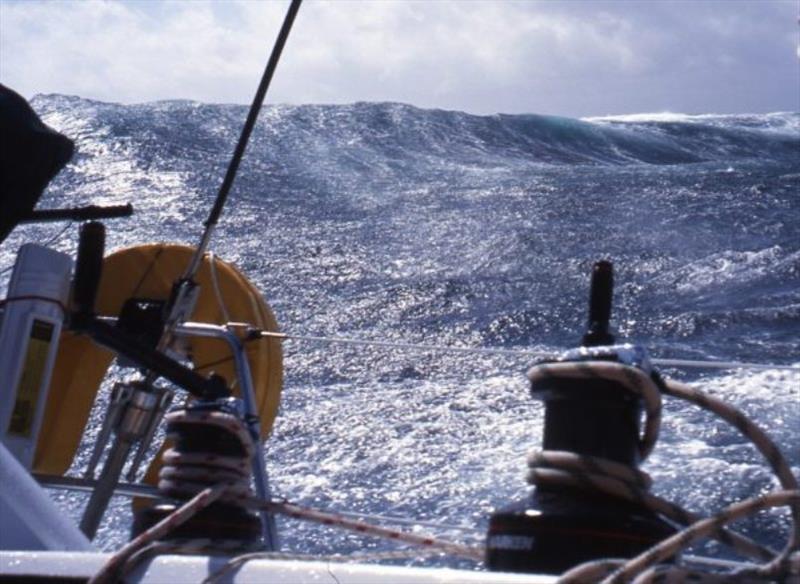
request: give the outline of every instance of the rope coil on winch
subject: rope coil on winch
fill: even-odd
[[[645,406],[645,427],[639,442],[639,453],[641,461],[646,459],[654,448],[658,438],[661,422],[662,403],[660,391],[654,380],[639,368],[610,361],[585,361],[581,362],[545,363],[533,367],[528,375],[532,384],[557,378],[576,379],[601,379],[609,381],[642,398]]]
[[[126,570],[148,554],[144,550],[152,545],[165,552],[195,553],[213,551],[246,552],[248,542],[218,535],[214,522],[220,522],[219,516],[209,516],[208,512],[221,507],[227,515],[236,510],[252,518],[252,510],[263,510],[329,526],[339,527],[359,533],[425,547],[436,552],[465,556],[477,561],[483,558],[483,550],[436,539],[432,537],[373,525],[351,519],[339,514],[312,509],[287,502],[263,501],[256,497],[250,487],[250,463],[255,451],[252,438],[243,421],[236,414],[219,409],[219,401],[171,413],[166,416],[168,437],[174,445],[163,454],[164,467],[160,470],[158,488],[165,498],[183,500],[194,497],[187,505],[203,494],[213,490],[217,495],[207,505],[195,505],[189,517],[167,529],[149,528],[146,533],[158,534],[138,542],[138,547],[126,555]],[[151,523],[155,518],[162,524],[175,515],[186,515],[181,509],[173,507],[167,515],[156,506],[155,511],[143,511]],[[259,554],[247,553],[247,559],[257,558]],[[228,523],[219,527],[232,530]],[[242,520],[241,516],[229,520]],[[119,567],[119,559],[114,564]]]
[[[220,500],[237,505],[253,496],[250,480],[251,461],[254,453],[253,440],[243,421],[236,416],[226,412],[181,410],[166,415],[168,436],[176,443],[163,454],[164,465],[159,473],[158,488],[165,496],[184,499],[195,495],[209,487],[225,483],[228,487]],[[203,446],[198,444],[187,444],[187,440],[200,439],[203,443],[210,442],[215,438],[225,440],[228,444],[202,451]],[[186,437],[193,430],[204,435]],[[207,436],[212,430],[217,430],[212,439]]]
[[[162,497],[154,506],[136,510],[134,521],[134,533],[140,533],[176,511],[180,504],[211,488],[223,488],[222,493],[213,504],[195,513],[193,517],[179,528],[163,536],[167,541],[207,539],[214,542],[216,548],[234,551],[252,550],[257,546],[261,531],[261,520],[244,504],[255,496],[251,487],[251,464],[256,451],[253,440],[245,423],[235,409],[235,400],[227,399],[214,402],[197,402],[184,409],[170,413],[165,417],[167,424],[167,439],[173,444],[162,456],[164,465],[159,472],[158,489]]]
[[[656,372],[650,375],[635,367],[608,361],[583,361],[566,363],[548,363],[535,366],[528,375],[533,383],[556,379],[602,379],[615,382],[623,389],[641,397],[645,404],[645,428],[638,444],[642,460],[652,451],[659,432],[662,395],[670,395],[693,403],[713,413],[737,428],[764,456],[784,490],[759,499],[737,504],[710,519],[704,519],[647,492],[652,481],[647,474],[633,467],[602,458],[575,454],[571,452],[546,450],[532,453],[529,457],[528,482],[534,485],[556,485],[603,493],[639,504],[687,528],[625,564],[621,561],[595,561],[580,565],[563,575],[560,581],[573,582],[596,581],[612,572],[608,582],[626,582],[647,568],[650,576],[679,569],[674,567],[651,567],[674,555],[700,537],[713,537],[744,555],[766,563],[752,571],[760,577],[775,577],[787,573],[800,541],[800,498],[797,481],[784,457],[769,437],[740,411],[720,400],[681,383],[662,380]],[[724,525],[737,518],[771,506],[790,506],[793,518],[792,534],[786,548],[780,553],[768,549],[745,537],[725,529]]]

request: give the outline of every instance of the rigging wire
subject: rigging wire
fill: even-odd
[[[252,330],[248,323],[228,322],[228,327],[249,329],[245,341],[251,342],[264,338],[272,338],[283,341],[294,341],[314,343],[347,345],[372,348],[394,349],[427,352],[440,352],[457,354],[492,355],[541,360],[557,360],[559,353],[521,349],[510,349],[486,347],[462,347],[447,345],[383,341],[350,337],[337,337],[306,335],[260,330]],[[662,358],[651,358],[650,362],[656,366],[690,369],[713,369],[724,370],[739,369],[800,372],[800,366],[733,361],[697,360]],[[233,357],[226,357],[213,362],[195,366],[200,370],[229,361]]]
[[[58,233],[46,241],[40,244],[41,245],[46,247],[55,243],[72,227],[73,223],[72,221],[69,221]],[[14,263],[1,269],[0,270],[0,277],[14,268],[15,263]]]
[[[184,276],[184,280],[192,280],[208,247],[214,229],[218,221],[233,185],[238,169],[256,122],[268,89],[280,59],[284,47],[301,4],[302,0],[292,0],[256,92],[231,160],[217,195],[213,208],[204,224],[205,228],[201,240]]]
[[[509,349],[485,347],[463,347],[444,345],[368,340],[351,337],[335,337],[304,335],[267,331],[254,331],[258,338],[275,338],[281,340],[286,340],[315,343],[336,344],[390,349],[411,350],[427,352],[445,352],[457,354],[488,355],[495,355],[533,359],[549,360],[559,358],[559,353],[521,349]],[[658,366],[683,368],[777,370],[800,372],[800,367],[796,366],[733,361],[693,360],[684,359],[650,358],[651,363]],[[240,323],[230,323],[235,327]]]

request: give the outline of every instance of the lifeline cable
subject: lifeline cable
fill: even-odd
[[[316,336],[257,330],[250,333],[262,338],[274,338],[280,340],[298,341],[315,343],[338,344],[367,347],[424,351],[429,351],[481,355],[493,355],[542,359],[553,359],[557,357],[557,353],[522,349],[511,349],[487,347],[463,347],[417,343],[382,341],[345,337]],[[749,362],[727,361],[691,360],[683,359],[651,358],[650,362],[658,366],[685,368],[777,370],[800,372],[800,366],[755,363]],[[243,323],[229,323],[233,326],[250,326]]]
[[[254,329],[247,323],[230,322],[225,324],[230,327],[248,329],[244,341],[249,342],[263,338],[271,338],[283,341],[294,341],[314,343],[348,345],[361,347],[409,350],[425,352],[440,352],[457,354],[492,355],[531,359],[554,360],[558,358],[558,353],[523,349],[512,349],[489,347],[463,347],[448,345],[385,341],[347,337],[316,336]],[[666,367],[727,370],[732,369],[774,370],[800,373],[800,366],[731,361],[694,360],[661,358],[650,358],[652,364]],[[203,369],[230,360],[230,356],[217,361],[197,366],[197,369]]]

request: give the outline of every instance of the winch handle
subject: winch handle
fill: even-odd
[[[582,344],[587,347],[592,346],[613,345],[614,337],[610,332],[610,323],[613,293],[613,266],[611,262],[602,260],[594,264],[591,281],[588,328],[587,332],[583,338]]]
[[[81,227],[73,288],[74,317],[80,318],[91,317],[94,313],[95,303],[100,280],[102,274],[103,258],[105,246],[105,228],[103,224],[98,222],[88,222]]]

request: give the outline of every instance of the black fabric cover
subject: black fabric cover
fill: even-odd
[[[14,91],[0,84],[0,243],[4,240],[17,223],[29,215],[49,182],[70,159],[75,148],[72,141],[43,124],[26,100]]]

